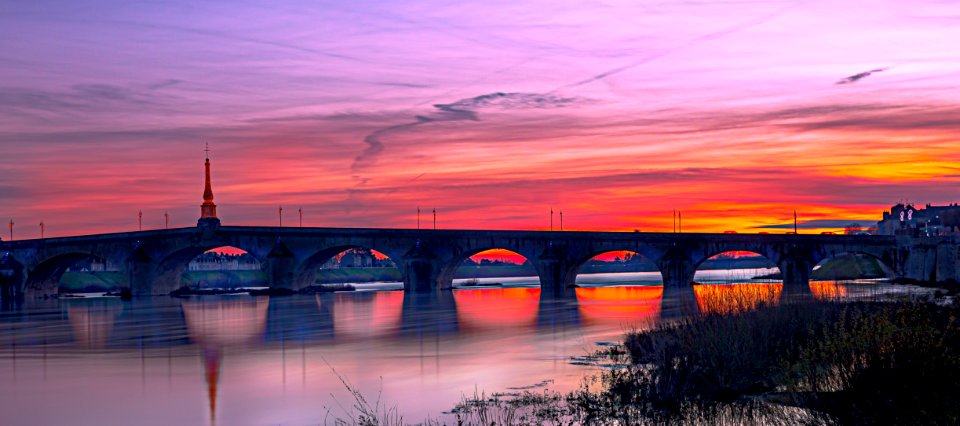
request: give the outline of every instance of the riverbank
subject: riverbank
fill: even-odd
[[[960,408],[954,401],[960,394],[960,303],[955,299],[917,300],[906,299],[865,302],[814,301],[761,306],[752,310],[704,315],[661,324],[651,329],[626,334],[623,345],[604,349],[598,354],[610,357],[610,367],[587,379],[581,389],[568,393],[539,390],[489,396],[481,394],[465,399],[450,412],[455,424],[614,424],[959,424]],[[376,424],[401,424],[385,421]]]
[[[887,276],[879,260],[866,256],[845,256],[833,259],[815,268],[811,273],[810,279],[816,281],[829,281],[863,279],[867,279],[886,278]],[[779,272],[752,277],[755,279],[781,279],[781,273]]]

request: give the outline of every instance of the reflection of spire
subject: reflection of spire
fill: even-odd
[[[219,379],[221,362],[223,355],[221,350],[216,348],[205,348],[203,351],[203,357],[208,396],[211,421],[211,425],[215,425],[217,388]]]
[[[210,161],[208,153],[210,152],[208,146],[206,150],[207,154],[205,164],[205,187],[203,195],[204,200],[201,206],[201,219],[212,218],[217,218],[216,210],[216,206],[214,203],[214,198],[211,184]]]
[[[215,424],[216,400],[224,347],[248,344],[262,337],[266,324],[269,299],[264,297],[253,299],[186,301],[181,302],[188,333],[191,339],[201,347],[205,371],[211,419],[211,424]]]

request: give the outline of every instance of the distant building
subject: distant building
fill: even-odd
[[[233,255],[227,254],[221,254],[213,252],[207,252],[192,260],[188,265],[188,271],[231,271],[260,270],[260,264],[255,257],[248,254]]]
[[[371,250],[363,248],[353,248],[345,251],[325,262],[321,268],[391,268],[396,267],[395,263],[388,258],[379,259]]]
[[[117,270],[118,268],[112,266],[108,267],[106,260],[95,258],[89,258],[78,262],[66,270],[73,272],[99,272],[111,270]]]
[[[935,206],[928,204],[922,208],[918,209],[912,204],[898,203],[891,208],[889,212],[884,212],[882,220],[877,223],[877,235],[886,235],[936,236],[957,234],[960,229],[960,204],[955,203],[944,206]]]

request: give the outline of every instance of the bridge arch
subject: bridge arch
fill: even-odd
[[[584,266],[596,258],[612,253],[633,253],[633,257],[638,255],[644,264],[649,263],[657,273],[650,275],[659,279],[659,283],[663,284],[662,275],[656,266],[658,259],[664,256],[663,252],[658,248],[651,245],[632,242],[616,242],[611,244],[601,244],[597,246],[581,247],[568,254],[566,261],[559,261],[554,265],[544,264],[548,262],[541,262],[538,266],[541,276],[552,276],[552,281],[554,296],[563,297],[572,297],[573,292],[567,290],[577,287],[579,277]],[[544,266],[553,266],[553,268],[548,268]],[[553,269],[549,272],[545,269]]]
[[[163,255],[157,263],[150,285],[150,289],[145,293],[152,294],[167,294],[181,287],[182,278],[187,271],[191,262],[205,253],[219,249],[229,249],[241,251],[253,257],[259,265],[261,270],[267,259],[261,253],[265,251],[259,247],[245,247],[230,243],[218,242],[207,243],[178,248]]]
[[[647,255],[633,250],[608,250],[595,254],[585,260],[579,260],[576,267],[572,272],[574,276],[574,281],[577,286],[589,286],[601,284],[626,285],[663,285],[663,279],[655,261]],[[631,274],[631,277],[617,277],[623,274]]]
[[[693,279],[694,283],[707,284],[723,283],[760,282],[772,283],[781,282],[781,278],[774,276],[781,274],[777,263],[778,259],[769,257],[764,253],[752,250],[725,250],[710,254],[695,262]],[[742,270],[742,273],[709,274],[704,272],[713,270]],[[734,266],[749,266],[742,268],[731,268]],[[776,271],[763,271],[761,270],[776,269]]]
[[[187,286],[206,287],[219,287],[223,288],[266,285],[267,280],[263,274],[263,261],[247,251],[233,246],[221,246],[201,253],[187,262],[187,268],[181,275],[178,287],[182,284]]]
[[[846,266],[855,267],[859,270],[854,272],[862,273],[863,278],[892,278],[896,275],[892,265],[892,259],[885,259],[884,255],[865,250],[843,250],[829,253],[819,257],[812,269],[814,271],[820,270],[834,262],[854,262]],[[866,265],[862,262],[858,262],[857,259],[865,259],[870,262],[875,262],[875,265]],[[876,267],[864,272],[863,267],[872,267]],[[851,277],[850,279],[857,279],[857,277]]]
[[[28,277],[24,285],[24,294],[28,296],[52,296],[60,293],[60,280],[68,270],[85,261],[89,261],[92,265],[87,269],[99,271],[117,270],[119,265],[108,263],[108,258],[98,253],[85,251],[68,251],[49,256],[41,260],[29,270]]]
[[[447,289],[454,288],[453,281],[462,267],[467,263],[473,261],[478,270],[476,276],[471,278],[476,278],[478,283],[482,283],[481,279],[491,277],[479,277],[483,273],[480,269],[493,264],[502,263],[504,267],[510,264],[518,266],[509,272],[517,273],[527,273],[522,276],[531,276],[536,277],[536,285],[542,285],[542,278],[534,264],[533,254],[529,253],[525,254],[523,250],[516,247],[511,248],[503,247],[478,247],[458,253],[441,266],[437,280],[440,289]],[[461,284],[471,284],[471,282],[465,282]],[[527,280],[520,280],[521,284]],[[496,260],[499,256],[500,261]]]
[[[701,259],[695,266],[692,285],[698,308],[701,313],[724,313],[741,311],[753,308],[761,304],[778,302],[783,294],[783,284],[781,270],[774,260],[761,253],[750,250],[727,250]]]
[[[348,264],[353,267],[381,267],[385,269],[396,269],[398,274],[380,274],[387,278],[395,276],[399,282],[400,257],[392,250],[386,249],[382,250],[362,244],[341,244],[318,250],[296,265],[294,270],[292,287],[295,291],[316,284],[318,271],[322,269],[324,264],[342,255],[337,261],[343,263],[344,259],[352,263]]]

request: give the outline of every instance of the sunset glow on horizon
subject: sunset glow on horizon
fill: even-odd
[[[213,193],[223,225],[277,226],[282,205],[284,226],[298,226],[298,209],[303,209],[303,226],[417,228],[432,229],[435,208],[437,229],[552,229],[577,230],[672,232],[675,211],[681,211],[683,232],[791,232],[795,210],[803,233],[839,231],[852,222],[869,228],[897,201],[944,204],[960,201],[960,53],[960,4],[936,0],[903,1],[609,2],[399,2],[165,2],[134,3],[106,0],[90,3],[48,0],[5,4],[0,27],[0,223],[15,223],[15,239],[39,238],[41,220],[47,237],[138,230],[137,211],[143,211],[143,230],[173,227],[195,226],[200,213],[205,143],[210,143]]]

